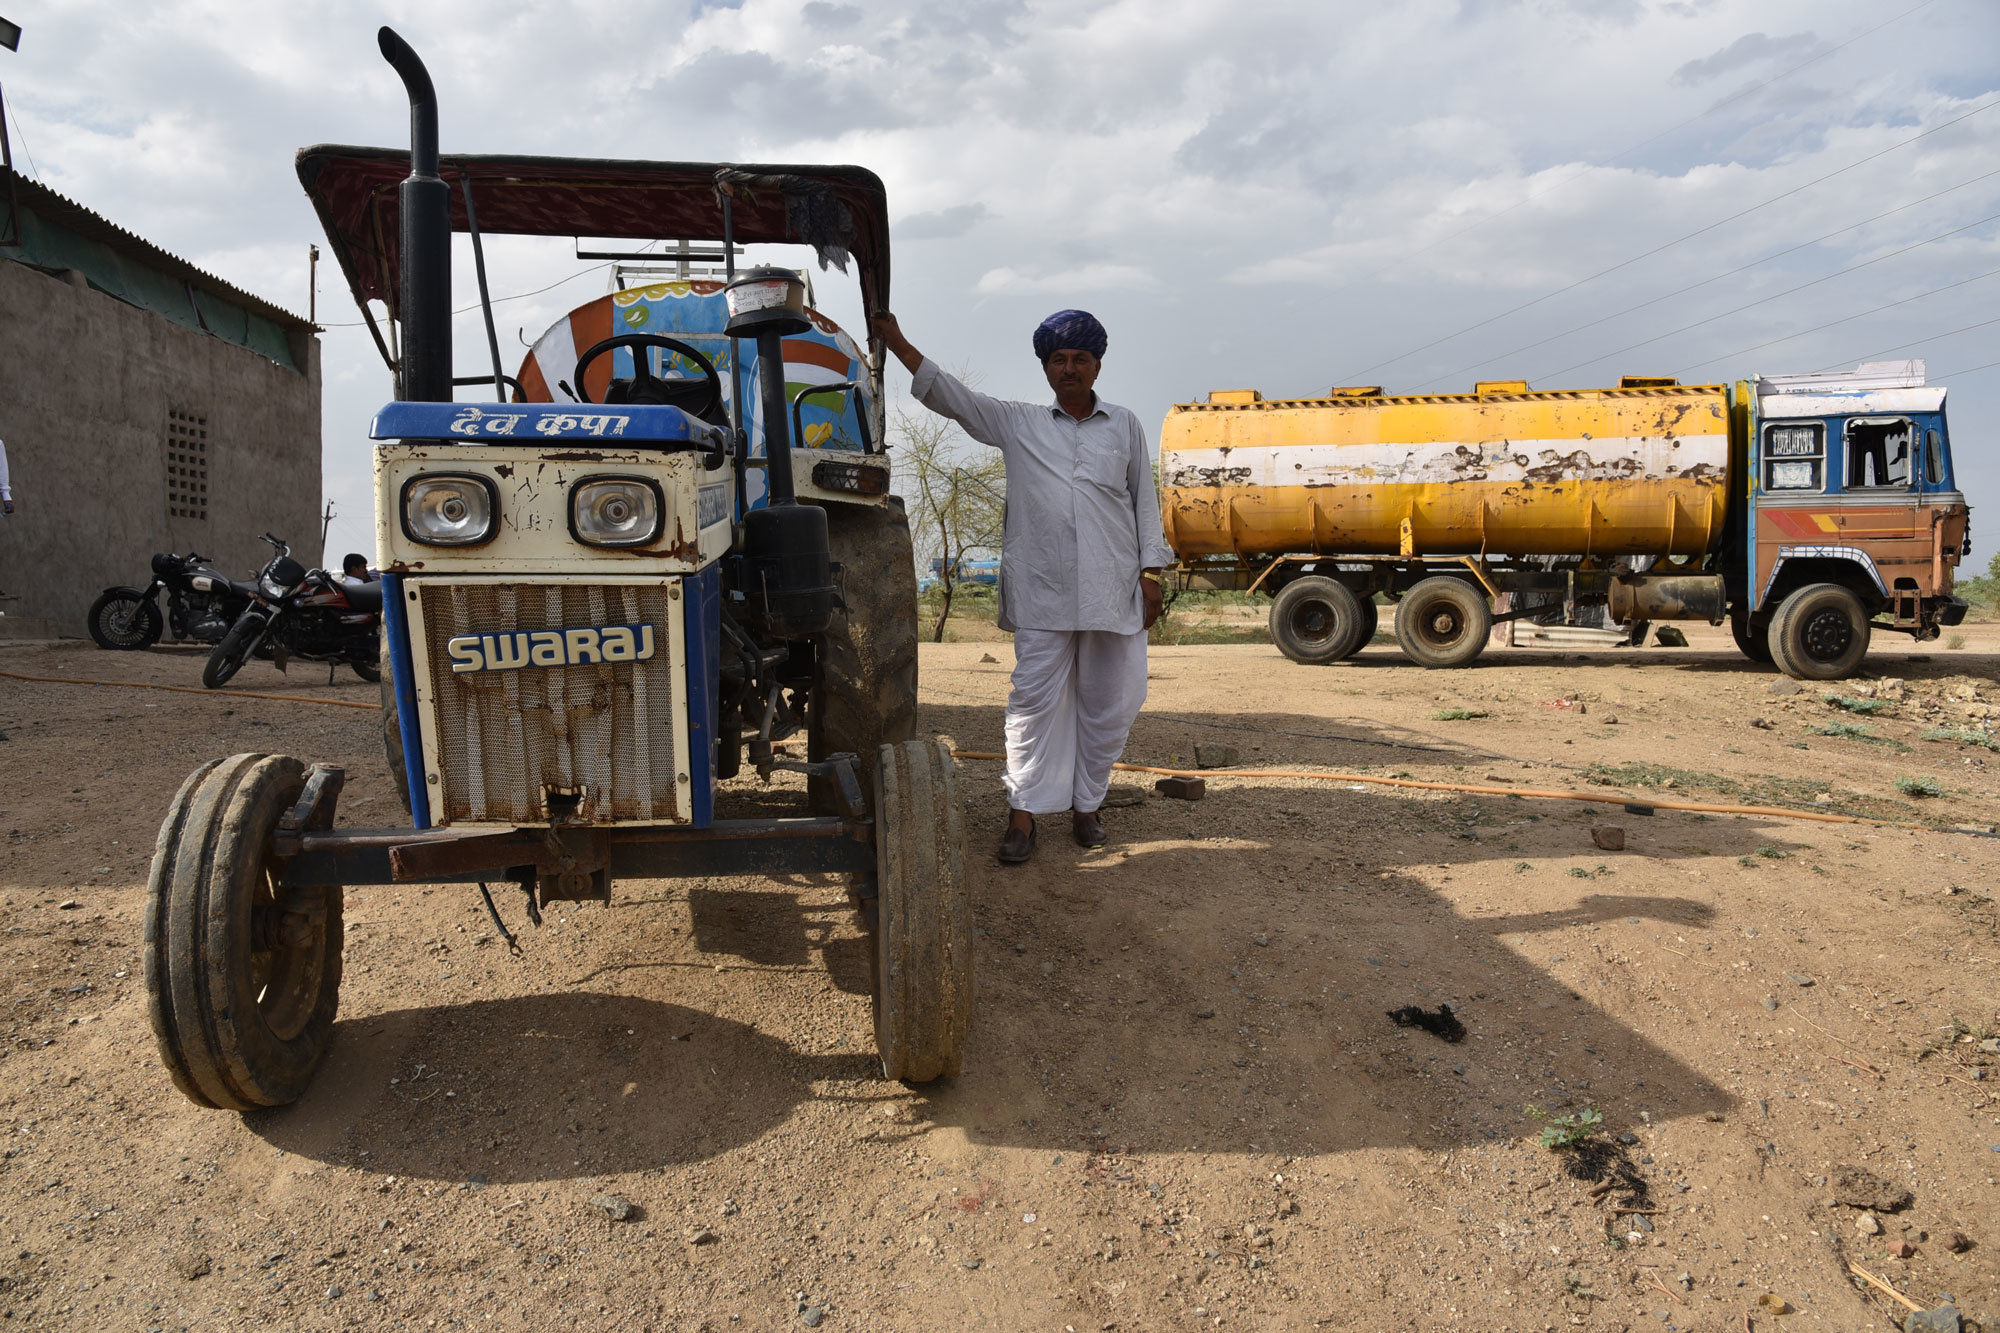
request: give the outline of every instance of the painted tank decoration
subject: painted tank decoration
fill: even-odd
[[[729,339],[725,331],[729,316],[721,282],[694,279],[656,283],[611,293],[578,307],[542,333],[516,374],[527,402],[565,402],[577,395],[599,403],[613,380],[633,376],[635,355],[646,355],[653,375],[699,377],[700,371],[683,355],[659,348],[618,348],[587,367],[585,385],[575,384],[575,368],[582,352],[618,334],[663,334],[689,343],[707,355],[721,378],[726,408],[732,408],[739,384],[743,395],[743,418],[752,456],[763,457],[765,438],[755,342]],[[845,331],[817,311],[807,309],[808,331],[783,339],[787,402],[807,388],[859,383],[856,394],[814,394],[800,402],[800,430],[795,447],[865,453],[865,441],[879,438],[878,404],[862,350]],[[764,472],[754,469],[746,480],[752,505],[763,500]],[[868,414],[865,435],[860,414]]]

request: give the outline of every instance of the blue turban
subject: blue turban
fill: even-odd
[[[1033,347],[1038,360],[1045,363],[1056,351],[1066,349],[1083,350],[1101,360],[1108,346],[1108,335],[1102,324],[1088,312],[1074,309],[1065,309],[1052,314],[1039,325],[1033,336]]]

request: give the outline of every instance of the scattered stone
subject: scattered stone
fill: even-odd
[[[1995,1054],[2000,1054],[2000,1037],[1988,1037],[1978,1041],[1978,1049],[1984,1053]]]
[[[1769,996],[1765,996],[1762,1002],[1763,1007],[1767,1010],[1772,1011],[1776,1011],[1780,1006],[1775,997]]]
[[[1909,1259],[1915,1252],[1915,1246],[1906,1240],[1898,1239],[1888,1242],[1886,1248],[1888,1253],[1893,1257],[1900,1259]]]
[[[466,1183],[476,1187],[484,1187],[488,1182],[488,1176],[482,1172],[470,1172],[466,1178]]]
[[[1608,851],[1622,851],[1625,845],[1625,832],[1621,826],[1594,826],[1591,832],[1592,841],[1598,849]]]
[[[994,656],[990,653],[982,653],[979,661],[983,664],[997,664],[999,659]]]
[[[1197,743],[1194,748],[1195,752],[1196,766],[1201,769],[1217,769],[1235,767],[1241,762],[1237,747],[1216,743]]]
[[[634,1207],[629,1201],[618,1195],[605,1193],[593,1194],[589,1201],[591,1205],[601,1210],[614,1222],[628,1220],[635,1211]]]
[[[1776,730],[1777,726],[1773,721],[1760,717],[1753,717],[1749,723],[1753,728],[1770,731]]]
[[[961,1262],[961,1267],[969,1271],[976,1271],[982,1267],[983,1261],[976,1257],[965,1260]]]
[[[1688,647],[1688,641],[1683,631],[1673,626],[1662,626],[1657,629],[1655,634],[1656,642],[1659,646],[1676,647]]]
[[[1625,1131],[1620,1133],[1617,1137],[1619,1143],[1626,1146],[1631,1146],[1636,1145],[1639,1141],[1637,1135],[1629,1131]]]
[[[1268,936],[1260,933],[1254,936],[1254,944],[1260,947],[1268,947],[1269,943]]]
[[[1803,988],[1810,987],[1815,984],[1815,979],[1808,975],[1791,972],[1786,972],[1787,978],[1797,986]]]
[[[1952,1231],[1946,1240],[1946,1248],[1953,1253],[1963,1253],[1973,1247],[1973,1241],[1961,1231]]]
[[[1906,1333],[1963,1333],[1960,1313],[1953,1305],[1945,1304],[1930,1310],[1910,1313],[1907,1317],[1904,1326]]]
[[[1601,719],[1601,724],[1609,726],[1614,726],[1619,724],[1619,718],[1614,714],[1608,714]]]
[[[1165,796],[1188,801],[1199,801],[1205,797],[1205,780],[1198,777],[1171,776],[1159,779],[1155,784],[1155,789]]]
[[[58,904],[59,910],[78,910],[82,905],[80,901],[75,899],[69,899],[63,901]]]
[[[207,1254],[193,1247],[185,1247],[170,1256],[169,1261],[173,1271],[183,1279],[191,1281],[210,1273],[212,1269],[212,1260]]]
[[[809,1328],[816,1328],[824,1321],[824,1311],[819,1306],[807,1306],[800,1313],[800,1322]]]
[[[1629,1214],[1624,1219],[1624,1224],[1628,1232],[1634,1232],[1651,1233],[1655,1228],[1647,1216],[1643,1214]]]
[[[1111,786],[1101,806],[1107,808],[1117,808],[1138,806],[1144,803],[1145,793],[1142,787],[1131,784],[1118,784]]]
[[[1855,1229],[1865,1235],[1871,1236],[1880,1234],[1882,1230],[1881,1224],[1872,1212],[1863,1212],[1854,1219]]]
[[[1913,1204],[1913,1196],[1909,1190],[1885,1180],[1866,1169],[1850,1165],[1837,1167],[1831,1174],[1832,1195],[1837,1204],[1880,1212],[1895,1213]]]
[[[1723,1112],[1712,1110],[1705,1113],[1704,1119],[1710,1123],[1722,1123],[1724,1120]]]
[[[1212,1008],[1205,1007],[1194,1011],[1194,1017],[1201,1019],[1213,1019],[1216,1015],[1216,1011]]]
[[[1800,694],[1803,688],[1799,682],[1788,677],[1781,677],[1772,681],[1767,687],[1767,691],[1770,695],[1780,697],[1794,696]]]
[[[720,1239],[719,1235],[707,1226],[697,1224],[687,1228],[685,1234],[687,1243],[691,1246],[703,1246],[717,1243]]]
[[[325,1294],[327,1300],[337,1300],[342,1296],[343,1290],[338,1284],[329,1286]]]

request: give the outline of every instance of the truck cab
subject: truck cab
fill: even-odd
[[[1967,606],[1952,591],[1955,568],[1968,548],[1969,508],[1955,478],[1944,386],[1928,385],[1923,361],[1867,363],[1850,372],[1760,376],[1740,388],[1738,398],[1750,410],[1748,485],[1751,495],[1744,553],[1750,590],[1749,633],[1794,673],[1832,679],[1858,663],[1876,624],[1927,639],[1962,620]]]

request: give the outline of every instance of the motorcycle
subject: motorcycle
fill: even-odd
[[[157,642],[168,627],[176,641],[194,640],[212,645],[222,639],[250,599],[253,584],[231,580],[212,567],[210,557],[191,552],[185,556],[157,552],[152,558],[152,581],[146,588],[119,586],[106,589],[93,603],[86,618],[90,636],[100,648],[111,650],[142,650]],[[167,614],[164,620],[156,597],[164,590],[167,595]]]
[[[225,685],[252,656],[270,659],[284,672],[290,658],[349,665],[367,682],[380,681],[381,584],[347,585],[323,569],[307,569],[290,557],[288,544],[267,532],[262,537],[276,552],[256,579],[250,600],[210,654],[202,672],[203,685],[214,690]]]

